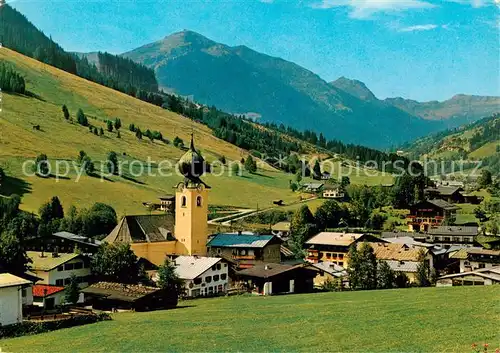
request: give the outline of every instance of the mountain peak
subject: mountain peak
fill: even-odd
[[[367,101],[377,100],[376,96],[371,91],[364,83],[358,80],[347,78],[343,76],[329,84],[344,91],[351,95],[363,100],[369,100]]]
[[[166,36],[163,40],[164,43],[188,43],[197,47],[205,47],[214,45],[216,43],[208,38],[196,32],[186,29]]]

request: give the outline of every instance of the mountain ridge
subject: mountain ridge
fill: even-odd
[[[290,61],[260,53],[242,45],[231,47],[211,40],[192,31],[184,31],[175,33],[160,40],[137,48],[121,55],[155,70],[159,85],[183,96],[193,96],[196,101],[209,105],[215,105],[223,110],[235,113],[254,112],[262,116],[262,121],[280,123],[299,129],[308,129],[324,133],[326,137],[340,139],[348,143],[361,143],[373,147],[384,148],[411,140],[441,128],[440,123],[430,123],[391,105],[378,102],[364,101],[328,83],[316,74]],[[401,133],[397,135],[386,134],[391,127],[402,122]]]

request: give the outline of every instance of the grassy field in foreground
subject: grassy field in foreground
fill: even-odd
[[[489,343],[492,353],[500,344],[498,325],[500,318],[500,286],[483,287],[419,288],[413,289],[297,295],[266,297],[232,297],[181,302],[185,307],[173,310],[144,313],[125,313],[115,314],[112,321],[56,331],[49,333],[0,341],[3,351],[12,352],[34,351],[45,352],[99,352],[220,351],[312,351],[391,352],[470,352],[471,343]]]

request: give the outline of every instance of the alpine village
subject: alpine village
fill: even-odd
[[[295,64],[241,47],[229,47],[187,30],[124,54],[66,52],[5,0],[0,1],[0,348],[1,352],[133,351],[217,351],[488,352],[500,348],[500,98],[459,95],[436,106],[413,101],[411,110],[401,98],[378,99],[362,82],[343,77],[329,84]],[[286,100],[278,93],[269,93],[291,118],[261,119],[236,111],[252,111],[250,92],[238,110],[222,91],[222,84],[242,96],[237,86],[250,84],[246,77],[217,77],[202,73],[224,68],[235,74],[252,69],[264,97],[268,88],[295,90]],[[316,100],[336,96],[339,109],[320,107]],[[385,121],[367,128],[362,121],[364,115],[383,116]],[[439,162],[433,171],[424,167],[429,158]],[[286,109],[293,109],[302,116],[299,123]],[[398,136],[386,142],[382,129]],[[202,91],[212,89],[222,93],[203,95]],[[266,97],[259,104],[275,107]],[[408,120],[409,128],[394,128]],[[164,162],[171,173],[161,174]]]

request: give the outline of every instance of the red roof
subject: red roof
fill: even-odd
[[[51,285],[50,285],[37,284],[33,285],[33,296],[36,297],[46,297],[64,290],[64,287]]]

